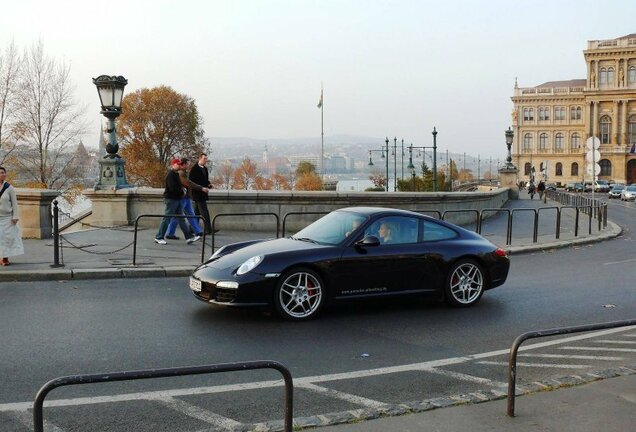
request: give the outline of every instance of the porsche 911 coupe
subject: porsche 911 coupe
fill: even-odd
[[[468,307],[478,302],[484,291],[502,285],[506,280],[510,263],[506,252],[477,234],[452,224],[410,211],[383,208],[351,207],[333,211],[291,236],[277,239],[248,241],[231,244],[219,248],[210,259],[196,269],[190,278],[190,288],[196,298],[207,303],[235,307],[272,307],[282,318],[290,320],[306,320],[316,317],[324,306],[337,302],[379,296],[428,295],[458,307]]]

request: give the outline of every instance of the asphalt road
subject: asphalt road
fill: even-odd
[[[297,417],[446,396],[486,389],[499,389],[506,381],[506,352],[515,336],[530,330],[636,318],[636,238],[636,206],[611,200],[608,218],[626,229],[619,238],[599,244],[513,256],[507,284],[486,293],[477,306],[463,311],[430,301],[397,301],[342,305],[326,311],[318,320],[304,323],[290,323],[261,312],[208,306],[196,300],[188,291],[187,278],[0,284],[0,399],[0,431],[28,431],[31,418],[28,409],[38,388],[49,379],[63,375],[266,359],[277,360],[290,368],[296,383],[294,410]],[[240,424],[282,419],[282,390],[277,373],[269,371],[247,372],[83,386],[55,389],[46,400],[45,416],[52,431],[170,431],[227,430]],[[519,360],[518,381],[522,383],[565,374],[636,363],[636,329],[599,334],[585,335],[585,339],[551,338],[552,344],[531,346]]]

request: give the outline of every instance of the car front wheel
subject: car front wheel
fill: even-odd
[[[478,263],[472,260],[460,260],[451,267],[445,286],[445,300],[449,305],[459,307],[468,307],[476,304],[483,294],[485,282],[483,271]]]
[[[321,278],[315,271],[305,268],[297,268],[289,271],[282,276],[277,284],[274,301],[275,308],[278,314],[283,318],[289,320],[299,321],[311,319],[318,315],[324,302],[324,284]]]

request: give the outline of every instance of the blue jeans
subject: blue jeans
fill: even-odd
[[[183,213],[187,216],[196,216],[193,209],[192,202],[189,198],[182,198],[181,201],[181,206]],[[189,221],[190,226],[196,235],[202,235],[202,231],[200,227],[198,219],[196,217],[187,218],[188,223]],[[178,218],[172,218],[168,226],[166,234],[170,236],[174,236],[176,231],[176,227],[178,222]]]
[[[178,215],[183,214],[182,201],[181,199],[171,199],[168,198],[164,199],[165,207],[164,215]],[[164,217],[161,223],[158,231],[155,237],[157,239],[163,239],[166,233],[170,220],[168,217]],[[184,218],[177,218],[179,226],[183,232],[186,239],[192,238],[192,234]]]

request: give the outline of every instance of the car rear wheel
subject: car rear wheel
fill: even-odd
[[[476,262],[472,260],[460,260],[452,266],[447,279],[445,289],[445,300],[449,305],[459,307],[466,307],[474,305],[481,297],[483,293],[485,282],[483,271],[480,265]]]
[[[291,270],[283,275],[280,279],[276,289],[274,303],[277,312],[283,319],[299,321],[311,319],[318,315],[324,302],[324,285],[321,278],[315,271],[305,268],[297,268]]]

